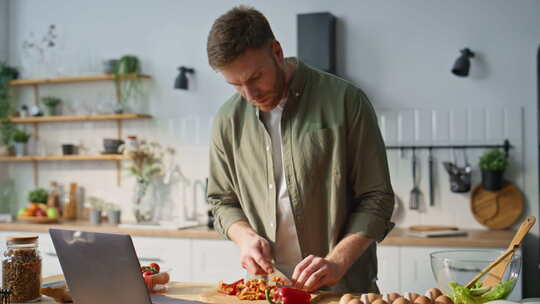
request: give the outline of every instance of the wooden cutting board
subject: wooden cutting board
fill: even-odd
[[[524,200],[521,191],[512,183],[506,180],[503,186],[499,191],[489,191],[483,188],[481,184],[475,187],[471,195],[471,210],[476,220],[481,224],[489,228],[498,230],[507,228],[513,225],[522,215],[524,207]]]
[[[269,303],[265,300],[252,301],[242,300],[239,299],[235,296],[230,296],[219,293],[215,290],[209,292],[201,294],[200,300],[207,303],[218,304],[262,304]],[[312,296],[312,304],[339,304],[340,295],[328,292],[320,292],[322,293],[317,293]]]

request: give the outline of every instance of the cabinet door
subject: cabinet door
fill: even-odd
[[[400,292],[400,246],[377,246],[378,270],[378,278],[377,283],[380,290],[381,294],[386,294],[392,292]]]
[[[193,259],[191,264],[192,270],[192,282],[201,282],[215,284],[221,280],[228,282],[235,281],[245,276],[246,272],[240,265],[240,253],[238,248],[233,242],[224,240],[213,240],[193,239]]]
[[[160,264],[161,268],[166,271],[170,271],[171,280],[175,281],[186,282],[190,281],[191,240],[187,239],[148,237],[132,237],[134,246],[141,265],[148,264],[154,262]]]
[[[423,295],[428,288],[438,287],[431,269],[430,253],[433,252],[443,250],[470,250],[475,248],[460,248],[438,247],[410,247],[401,247],[401,269],[400,274],[401,280],[401,293],[415,292]],[[517,301],[522,299],[522,283],[520,278],[516,284],[515,288],[507,299]]]

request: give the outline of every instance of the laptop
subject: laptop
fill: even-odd
[[[74,302],[78,304],[117,304],[121,303],[140,304],[182,303],[186,304],[203,303],[199,302],[176,299],[162,295],[149,294],[141,274],[139,262],[130,236],[125,234],[101,233],[96,232],[56,229],[51,228],[49,231],[67,284]]]

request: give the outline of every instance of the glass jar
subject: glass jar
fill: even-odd
[[[30,302],[40,300],[41,275],[42,261],[38,248],[38,236],[32,235],[27,235],[23,236],[15,236],[7,237],[7,249],[4,251],[2,259],[2,288],[11,290],[11,294],[10,298],[11,302]]]

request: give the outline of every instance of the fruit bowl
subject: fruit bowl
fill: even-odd
[[[25,221],[30,223],[45,224],[55,223],[59,222],[59,218],[51,218],[44,216],[29,216],[19,215],[17,218],[18,220]]]
[[[453,292],[449,285],[450,282],[455,282],[463,286],[471,280],[484,268],[499,257],[505,251],[494,249],[479,249],[477,250],[447,250],[434,252],[430,254],[431,264],[432,271],[439,288],[446,294],[452,295]],[[516,252],[513,256],[502,278],[502,282],[512,281],[507,284],[508,287],[504,297],[511,293],[520,274],[522,259],[520,252]],[[479,280],[483,281],[485,276]]]

